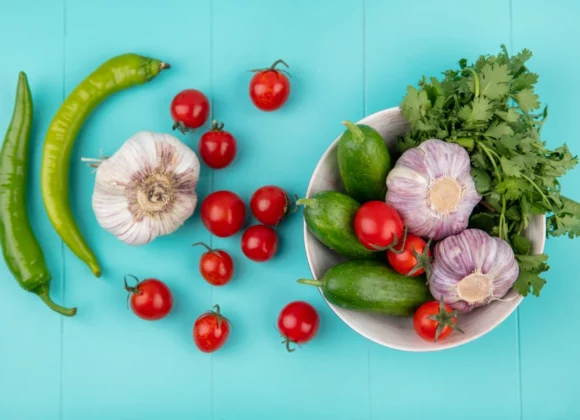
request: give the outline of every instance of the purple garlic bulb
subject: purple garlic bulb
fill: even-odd
[[[428,279],[431,292],[434,298],[438,300],[442,298],[450,307],[461,312],[468,312],[477,307],[485,305],[492,301],[503,298],[511,288],[519,275],[519,267],[512,249],[508,243],[502,239],[491,236],[479,229],[467,229],[456,235],[450,236],[437,243],[434,247],[432,269]]]
[[[467,227],[469,218],[474,208],[481,199],[476,189],[471,173],[470,159],[464,148],[456,144],[435,139],[431,139],[421,143],[418,147],[405,151],[388,175],[386,202],[399,212],[409,232],[419,236],[438,240],[462,231]]]

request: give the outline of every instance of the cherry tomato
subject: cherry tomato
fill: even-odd
[[[158,320],[164,317],[171,311],[173,303],[172,295],[169,288],[161,281],[157,279],[151,278],[140,281],[135,276],[127,275],[124,280],[125,288],[129,293],[128,297],[131,308],[136,315],[141,318],[147,320]],[[132,277],[137,281],[136,285],[131,287],[127,283],[127,277]]]
[[[275,68],[279,64],[289,67],[283,60],[277,60],[270,68],[257,70],[250,82],[249,91],[251,99],[256,107],[263,111],[273,111],[278,109],[284,105],[288,98],[290,93],[290,84],[284,70],[279,70]]]
[[[254,192],[250,201],[250,208],[255,218],[260,222],[266,225],[276,226],[282,219],[288,211],[290,202],[287,194],[282,188],[275,186],[263,186]]]
[[[208,167],[215,169],[221,169],[227,167],[235,158],[237,150],[237,142],[231,133],[223,130],[224,124],[214,121],[212,129],[201,136],[199,144],[199,152],[202,159]]]
[[[246,212],[245,204],[237,194],[229,191],[217,191],[208,195],[203,202],[201,206],[201,218],[204,225],[211,233],[219,237],[228,237],[237,233],[242,227],[245,220]]]
[[[429,301],[420,306],[416,311],[414,315],[413,324],[415,330],[418,335],[425,340],[434,342],[446,338],[451,334],[453,330],[463,333],[456,325],[456,312],[451,310],[449,306],[443,302]]]
[[[206,96],[200,91],[193,89],[186,89],[177,94],[172,101],[170,109],[171,115],[174,122],[173,130],[177,128],[184,133],[190,130],[198,128],[204,125],[209,115],[209,102]]]
[[[429,259],[432,254],[430,249],[428,249],[425,255],[426,242],[421,238],[412,234],[408,234],[404,242],[404,247],[401,253],[396,253],[400,250],[387,250],[387,256],[389,263],[394,270],[403,275],[418,276],[425,272],[425,266],[429,264]]]
[[[234,265],[231,256],[226,252],[222,250],[216,250],[212,249],[202,242],[199,242],[192,245],[196,246],[200,245],[206,248],[208,251],[203,253],[200,259],[199,265],[199,269],[202,276],[207,282],[215,286],[221,286],[227,284],[231,279],[234,273]]]
[[[403,238],[404,230],[402,219],[396,210],[384,202],[380,201],[370,201],[361,206],[355,215],[354,224],[355,233],[362,245],[371,250],[379,250],[386,249]]]
[[[299,344],[303,344],[313,339],[317,333],[319,326],[319,316],[315,308],[307,302],[301,301],[295,301],[286,305],[281,311],[278,318],[278,328],[281,334],[283,335],[287,350],[291,352],[295,350],[289,347],[291,343]]]
[[[250,259],[256,262],[263,262],[272,258],[276,253],[278,245],[278,237],[276,231],[270,227],[265,225],[255,225],[247,228],[242,235],[241,244],[243,253]]]
[[[193,331],[193,335],[194,341],[199,350],[206,353],[211,353],[221,348],[228,339],[230,328],[228,320],[221,314],[219,305],[214,305],[215,311],[209,311],[198,317],[194,324]]]

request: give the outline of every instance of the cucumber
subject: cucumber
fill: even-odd
[[[373,259],[377,257],[377,253],[364,247],[359,241],[354,231],[353,223],[356,212],[360,208],[360,204],[350,197],[342,193],[334,191],[327,191],[318,193],[310,198],[298,200],[297,204],[305,206],[304,213],[304,218],[309,231],[322,243],[334,251],[350,259]]]
[[[343,122],[347,129],[340,138],[338,145],[338,164],[340,175],[347,193],[349,195],[361,203],[374,200],[384,201],[386,193],[386,180],[387,174],[391,168],[391,158],[387,146],[379,133],[370,126],[360,124],[356,125],[348,121]]]
[[[332,304],[350,310],[375,313],[394,316],[412,316],[418,307],[422,304],[433,299],[430,293],[424,276],[408,277],[397,273],[379,262],[371,261],[352,261],[334,266],[327,271],[321,280],[299,279],[299,283],[321,287],[324,297]]]

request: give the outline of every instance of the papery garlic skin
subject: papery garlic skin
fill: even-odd
[[[491,236],[479,229],[467,229],[456,235],[450,236],[437,243],[434,247],[432,269],[428,280],[431,293],[436,300],[443,299],[451,308],[463,312],[468,312],[477,307],[485,305],[492,301],[503,298],[512,287],[519,274],[519,266],[510,245],[502,239]]]
[[[92,204],[98,223],[105,229],[127,244],[134,245],[146,244],[159,236],[166,235],[175,231],[193,214],[197,203],[197,195],[195,189],[200,175],[200,163],[196,154],[188,147],[176,138],[168,134],[143,131],[137,133],[127,140],[113,156],[102,161],[97,168]]]
[[[425,141],[415,148],[407,150],[397,161],[395,166],[387,176],[387,189],[386,202],[399,212],[409,232],[419,236],[438,240],[450,235],[457,234],[467,227],[470,215],[481,198],[476,189],[471,173],[470,159],[465,149],[457,144],[435,139]]]

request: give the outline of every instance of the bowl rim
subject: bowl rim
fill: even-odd
[[[339,319],[357,333],[367,339],[382,346],[405,352],[434,352],[454,348],[472,342],[493,330],[510,316],[519,306],[524,297],[518,294],[513,299],[503,302],[511,304],[511,308],[502,316],[496,318],[485,328],[478,334],[451,342],[444,341],[440,342],[435,346],[430,346],[423,348],[395,345],[386,342],[377,337],[373,337],[361,331],[344,317],[341,313],[342,309],[334,306],[325,298],[319,286],[318,290],[323,299]],[[306,195],[307,198],[311,196],[314,181],[318,171],[320,170],[321,164],[337,145],[340,136],[338,136],[327,148],[318,161],[313,171],[307,188]],[[368,124],[373,121],[386,115],[396,113],[400,113],[400,107],[393,107],[381,110],[367,116],[356,122],[356,124]],[[309,232],[305,221],[303,219],[303,231],[304,245],[308,263],[312,276],[316,279],[318,279],[314,272],[311,252],[309,252],[307,244]],[[540,247],[543,252],[545,245],[545,223],[541,223],[542,242]]]

